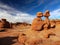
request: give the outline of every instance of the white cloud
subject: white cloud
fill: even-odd
[[[57,9],[53,11],[49,14],[52,15],[48,18],[53,19],[60,19],[60,9]]]
[[[6,5],[1,3],[0,6],[0,19],[3,18],[7,19],[7,21],[15,23],[16,22],[24,22],[31,23],[34,17],[34,16],[31,15],[20,11],[18,11],[15,9]]]

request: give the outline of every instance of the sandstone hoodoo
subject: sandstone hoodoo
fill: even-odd
[[[54,28],[56,24],[55,21],[50,21],[49,17],[50,15],[50,13],[47,9],[46,12],[43,14],[42,12],[38,12],[37,15],[37,17],[32,21],[31,28],[33,30],[39,30],[46,29],[46,30],[50,28]],[[43,20],[40,18],[42,17],[44,16],[46,18]]]
[[[46,29],[50,28],[50,19],[49,21],[50,12],[48,10],[44,13],[45,21],[44,19],[44,24],[43,28]]]
[[[22,43],[23,45],[25,44],[25,45],[38,45],[43,42],[42,41],[46,40],[51,37],[50,37],[52,35],[52,36],[56,36],[56,35],[53,30],[50,30],[50,28],[53,28],[55,26],[55,21],[50,21],[49,16],[50,16],[50,12],[48,10],[44,14],[42,12],[38,12],[37,15],[36,15],[37,17],[33,19],[32,24],[31,24],[31,29],[27,30],[25,32],[23,32],[24,35],[22,35],[20,34],[18,38],[19,43]],[[45,17],[45,20],[42,20],[42,18],[41,17],[43,17],[43,16]],[[24,43],[24,44],[23,43]]]
[[[38,12],[37,15],[37,16],[32,22],[32,27],[31,25],[32,30],[42,30],[43,22],[41,18],[43,15],[43,13],[42,12]]]
[[[47,9],[46,12],[44,14],[45,19],[44,22],[44,26],[43,27],[44,29],[55,28],[56,24],[56,23],[53,19],[51,22],[49,18],[50,14],[50,13]]]

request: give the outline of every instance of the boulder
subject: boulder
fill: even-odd
[[[47,10],[44,15],[45,19],[44,21],[44,25],[43,28],[45,29],[49,29],[50,27],[50,21],[48,17],[50,16],[50,14],[48,10]]]
[[[25,34],[24,33],[20,33],[18,38],[18,42],[21,44],[25,44],[26,39],[27,39]]]
[[[43,27],[43,20],[42,22],[39,18],[35,18],[33,21],[31,26],[32,30],[42,30],[43,29],[42,25]]]
[[[51,22],[50,20],[50,28],[55,28],[56,27],[56,23],[53,19]]]
[[[42,12],[38,12],[37,14],[37,18],[36,18],[32,21],[32,25],[31,26],[32,30],[42,30],[43,22],[41,18],[43,16]]]

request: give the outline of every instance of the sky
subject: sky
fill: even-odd
[[[38,12],[42,12],[43,13],[47,10],[51,11],[50,12],[50,15],[52,15],[48,18],[53,19],[60,19],[60,0],[0,0],[0,19],[3,18],[7,19],[7,21],[15,23],[16,22],[24,22],[31,23],[34,18],[36,17],[36,13]]]

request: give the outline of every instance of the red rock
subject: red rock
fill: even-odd
[[[50,21],[48,17],[50,16],[50,14],[48,10],[47,10],[44,15],[45,17],[44,24],[43,28],[46,29],[50,28]]]
[[[43,12],[38,12],[37,14],[37,18],[34,19],[31,26],[32,30],[41,30],[43,25],[43,22],[41,18],[43,14],[41,13]]]
[[[24,44],[26,40],[26,35],[22,33],[21,35],[21,32],[18,38],[18,42],[21,44]]]
[[[49,17],[50,15],[50,14],[49,10],[46,10],[46,12],[44,14],[45,17]]]
[[[50,26],[51,28],[55,28],[56,27],[56,23],[53,19],[51,22],[50,20]]]

